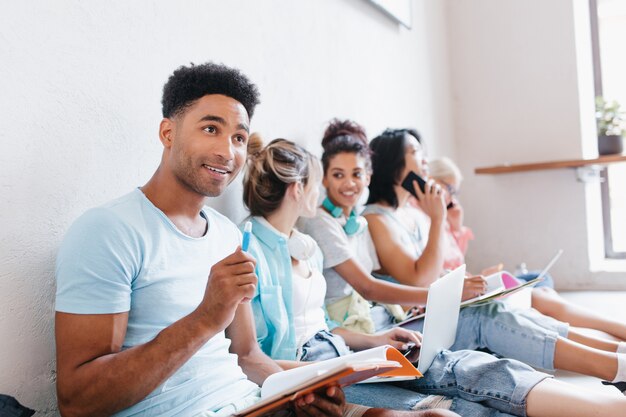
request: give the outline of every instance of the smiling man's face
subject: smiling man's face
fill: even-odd
[[[238,174],[245,161],[249,131],[249,117],[242,104],[226,95],[212,94],[200,98],[172,119],[165,119],[163,123],[171,123],[171,130],[165,132],[164,142],[167,150],[168,164],[177,180],[185,187],[192,191],[207,197],[219,196]]]

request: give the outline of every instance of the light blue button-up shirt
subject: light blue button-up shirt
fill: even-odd
[[[291,258],[288,248],[287,238],[268,227],[253,216],[252,220],[252,234],[248,252],[257,259],[256,271],[258,282],[256,294],[251,303],[254,314],[258,342],[265,353],[274,359],[291,360],[297,360],[299,346],[297,346],[293,316],[293,285]],[[322,270],[323,260],[321,252],[318,247],[311,261],[311,267]],[[326,314],[327,325],[331,330],[339,325],[335,322],[331,321]]]

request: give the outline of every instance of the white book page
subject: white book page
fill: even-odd
[[[498,272],[498,273],[493,274],[486,277],[485,278],[487,285],[486,293],[503,290],[505,286],[502,279],[502,272]]]
[[[404,376],[386,377],[382,377],[376,376],[359,382],[358,384],[371,383],[381,383],[401,381],[414,380],[419,378],[421,377],[415,376]]]
[[[299,385],[314,378],[334,370],[346,364],[374,362],[380,362],[387,361],[387,350],[390,346],[386,345],[323,361],[311,363],[310,365],[303,366],[270,375],[264,383],[261,389],[261,398],[264,399],[270,397],[288,389]]]

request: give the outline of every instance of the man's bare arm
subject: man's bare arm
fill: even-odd
[[[163,330],[150,342],[121,351],[126,332],[128,313],[93,315],[85,315],[61,313],[56,314],[57,371],[57,391],[60,411],[63,416],[106,416],[131,406],[140,401],[185,363],[204,343],[221,331],[231,322],[237,307],[242,300],[251,298],[255,292],[254,258],[238,249],[236,252],[213,266],[203,300],[196,310]]]
[[[269,375],[284,370],[277,363],[263,352],[257,342],[253,314],[250,304],[240,304],[236,311],[235,316],[232,322],[226,330],[226,334],[231,340],[231,344],[230,351],[238,355],[239,364],[248,378],[259,385],[261,385]]]
[[[134,405],[144,398],[188,360],[204,343],[220,330],[216,327],[212,328],[194,314],[184,318],[165,329],[153,340],[145,344],[121,351],[122,344],[125,336],[128,313],[95,315],[82,315],[62,313],[56,313],[57,371],[57,390],[60,413],[64,416],[105,416]]]

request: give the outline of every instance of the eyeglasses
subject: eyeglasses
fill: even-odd
[[[445,186],[446,190],[451,197],[454,197],[458,195],[459,194],[459,190],[451,185],[443,181],[439,181]]]

